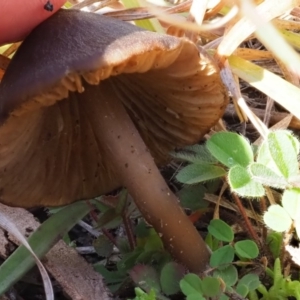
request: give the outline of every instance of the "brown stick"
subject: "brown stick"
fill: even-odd
[[[258,244],[260,244],[260,241],[258,236],[255,230],[254,230],[252,225],[245,211],[245,209],[241,202],[241,201],[238,196],[234,193],[232,193],[232,196],[236,204],[237,205],[242,216],[246,226],[248,230],[249,235],[251,236],[254,241]]]
[[[154,162],[152,157],[129,116],[122,104],[118,100],[113,88],[108,81],[105,81],[97,87],[85,85],[85,94],[78,96],[84,98],[79,102],[83,103],[82,107],[88,115],[98,142],[105,145],[108,158],[115,167],[123,184],[128,190],[145,219],[151,224],[160,235],[166,248],[172,254],[174,258],[182,263],[192,272],[201,272],[205,270],[209,261],[209,252],[205,243],[184,212],[179,205],[176,197],[170,190]]]

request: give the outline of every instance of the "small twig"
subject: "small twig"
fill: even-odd
[[[286,279],[290,274],[291,268],[291,262],[289,261],[285,267],[283,269],[283,275]]]
[[[271,187],[265,187],[266,195],[271,205],[273,205],[277,204],[277,203],[274,198],[272,191],[270,188]]]
[[[235,201],[236,205],[237,205],[242,216],[245,222],[245,224],[247,228],[250,235],[254,241],[258,244],[260,244],[260,242],[259,238],[257,234],[253,228],[249,219],[241,202],[241,201],[238,196],[234,193],[232,193],[232,196]]]
[[[90,209],[90,213],[89,213],[91,217],[94,222],[98,223],[98,217],[96,213],[95,212],[95,205],[94,205],[89,201],[91,200],[86,200],[86,203],[89,205]]]
[[[126,212],[125,211],[122,215],[123,222],[126,233],[128,239],[129,245],[131,250],[134,250],[136,246],[136,241],[133,232],[132,224],[130,219],[126,214]]]
[[[119,209],[121,213],[125,231],[128,239],[129,245],[131,250],[134,250],[136,246],[136,243],[135,238],[133,232],[132,224],[130,219],[128,215],[127,216],[128,198],[128,191],[125,189],[123,189],[119,195]]]
[[[238,210],[237,206],[234,203],[230,202],[224,198],[222,197],[220,205],[221,206],[231,211],[237,212]],[[207,194],[207,192],[204,196],[204,200],[206,200],[211,203],[217,204],[218,200],[218,196],[217,196],[213,194]],[[245,209],[246,214],[252,219],[256,219],[256,217],[253,213],[252,211]]]
[[[271,116],[271,112],[274,105],[274,100],[269,97],[267,97],[266,107],[263,121],[266,125],[268,128]]]
[[[103,228],[101,230],[104,236],[105,235],[113,244],[113,245],[117,247],[118,248],[117,242],[115,238],[113,236],[107,229]]]
[[[283,265],[286,260],[288,256],[288,254],[286,250],[285,251],[287,244],[288,246],[292,238],[293,234],[295,228],[294,223],[293,223],[289,230],[284,233],[282,247],[281,251],[280,260],[282,263]]]
[[[265,197],[261,197],[260,200],[260,210],[263,215],[266,211],[267,210],[266,199]],[[266,240],[268,231],[266,226],[262,226],[262,234],[264,242]]]
[[[218,200],[215,207],[214,214],[213,218],[215,219],[219,219],[219,209],[222,196],[227,188],[228,186],[229,185],[225,182],[224,182],[221,189],[220,194],[219,192]]]
[[[105,235],[117,248],[117,244],[116,240],[113,236],[107,229],[103,228],[101,230],[104,236]],[[98,215],[94,212],[95,208],[93,204],[88,200],[87,199],[88,206],[89,204],[91,208],[90,215],[94,222],[98,223]]]

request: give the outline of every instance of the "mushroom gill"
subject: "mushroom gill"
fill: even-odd
[[[203,241],[178,204],[175,196],[169,189],[154,163],[162,164],[168,161],[168,154],[172,149],[195,143],[211,128],[223,114],[228,98],[215,65],[188,40],[145,31],[132,25],[95,14],[69,10],[61,10],[35,29],[22,44],[8,68],[0,85],[1,120],[0,135],[0,201],[8,205],[25,207],[65,205],[77,200],[91,198],[109,192],[118,187],[125,185],[148,222],[161,234],[165,245],[176,258],[195,271],[202,270],[207,261],[209,254]]]

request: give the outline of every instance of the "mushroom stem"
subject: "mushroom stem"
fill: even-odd
[[[201,272],[205,270],[209,261],[209,252],[205,243],[178,203],[178,199],[169,188],[160,173],[148,149],[139,134],[123,105],[118,99],[114,91],[112,84],[108,81],[104,81],[98,86],[93,86],[85,84],[85,91],[84,96],[78,95],[83,98],[80,102],[88,117],[93,127],[97,142],[105,145],[107,153],[111,160],[123,186],[127,188],[146,221],[150,223],[160,235],[167,250],[171,253],[174,258],[182,263],[192,272]]]

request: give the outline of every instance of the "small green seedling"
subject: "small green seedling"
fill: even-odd
[[[118,239],[117,246],[120,251],[121,259],[116,263],[117,270],[110,271],[100,263],[94,265],[95,270],[102,274],[106,283],[112,292],[116,292],[123,286],[131,282],[141,289],[146,293],[137,295],[138,299],[149,299],[146,297],[152,297],[153,291],[155,292],[155,299],[162,300],[168,299],[166,296],[174,295],[180,292],[179,282],[186,273],[186,269],[181,265],[173,261],[169,254],[164,250],[162,242],[159,236],[153,229],[148,227],[145,222],[141,221],[135,228],[136,236],[136,247],[131,251],[127,241],[123,239]],[[106,249],[99,249],[103,256],[110,255],[110,251],[106,252],[108,248],[105,242],[101,247]]]
[[[300,300],[300,281],[293,281],[288,277],[284,277],[282,273],[280,259],[276,258],[274,265],[274,270],[270,272],[273,278],[273,284],[268,291],[264,285],[259,285],[256,291],[252,293],[252,299],[258,299],[257,291],[263,296],[259,300],[274,300],[272,299],[285,300],[289,298],[289,297],[293,297],[298,300]]]
[[[191,162],[191,164],[182,169],[176,176],[177,180],[186,184],[193,184],[221,177],[227,174],[227,179],[232,191],[244,197],[253,198],[257,198],[263,196],[265,192],[264,186],[267,186],[284,190],[281,205],[271,205],[264,216],[264,223],[270,228],[278,232],[282,232],[290,230],[294,227],[300,237],[300,182],[299,165],[297,157],[299,153],[300,144],[298,140],[291,132],[284,130],[274,132],[270,132],[265,140],[258,148],[256,158],[250,144],[245,138],[235,133],[229,132],[220,132],[215,134],[207,141],[206,145],[199,145],[196,147],[190,147],[182,153],[173,154],[174,156]],[[202,159],[199,158],[203,155]]]
[[[213,220],[208,228],[209,232],[206,241],[213,251],[210,262],[211,267],[214,268],[213,277],[217,277],[227,286],[222,291],[220,282],[216,292],[220,294],[221,300],[233,291],[243,296],[248,295],[249,299],[287,299],[290,295],[299,300],[300,281],[292,281],[288,278],[284,278],[281,271],[279,256],[282,248],[282,232],[293,232],[293,228],[300,237],[300,180],[298,156],[300,145],[298,139],[290,132],[286,130],[282,130],[274,132],[270,132],[262,144],[255,150],[245,138],[235,133],[229,132],[220,132],[215,134],[203,145],[196,147],[190,147],[183,155],[176,152],[174,156],[192,163],[177,173],[177,180],[185,184],[194,184],[221,177],[226,177],[232,192],[246,198],[258,198],[265,195],[265,187],[269,187],[283,190],[281,204],[271,205],[263,217],[265,224],[274,231],[268,234],[267,242],[275,259],[274,272],[269,270],[268,274],[272,273],[274,277],[274,284],[269,290],[260,283],[257,276],[253,274],[238,280],[237,269],[233,263],[236,256],[242,261],[254,259],[259,254],[256,244],[251,241],[241,241],[233,243],[234,238],[230,228],[223,222],[219,220]],[[201,299],[207,297],[203,288],[203,281],[199,278],[193,277],[189,284],[195,287],[193,291],[184,287],[183,291],[189,299],[193,299],[195,293]],[[204,153],[203,159],[198,158]],[[224,244],[220,247],[220,241]]]
[[[199,299],[207,299],[210,297],[215,297],[222,300],[230,299],[229,295],[237,294],[245,298],[250,292],[256,290],[260,283],[258,276],[255,274],[248,274],[239,279],[238,278],[238,271],[235,265],[239,263],[233,259],[237,256],[241,262],[246,262],[256,258],[259,253],[258,247],[253,241],[249,240],[234,242],[234,234],[230,226],[223,221],[218,219],[216,219],[211,221],[208,227],[209,237],[209,245],[213,251],[211,256],[210,263],[212,270],[212,275],[201,279],[195,274],[187,274],[180,282],[181,291],[186,295],[188,300]],[[223,246],[219,247],[222,241]]]
[[[158,299],[156,298],[156,294],[154,290],[152,288],[149,293],[144,292],[141,288],[137,287],[136,289],[135,287],[135,291],[136,297],[132,300],[154,300]]]
[[[181,153],[173,153],[174,157],[185,160],[191,163],[180,171],[176,177],[178,181],[187,184],[193,184],[206,181],[225,176],[227,174],[228,181],[233,192],[245,197],[262,197],[265,193],[263,185],[278,188],[285,189],[300,186],[299,182],[299,171],[297,157],[299,150],[299,141],[288,131],[281,130],[269,133],[266,139],[259,148],[255,162],[254,157],[253,149],[247,139],[233,132],[220,132],[212,135],[205,145],[200,145],[188,148]],[[201,155],[204,156],[200,160]]]

